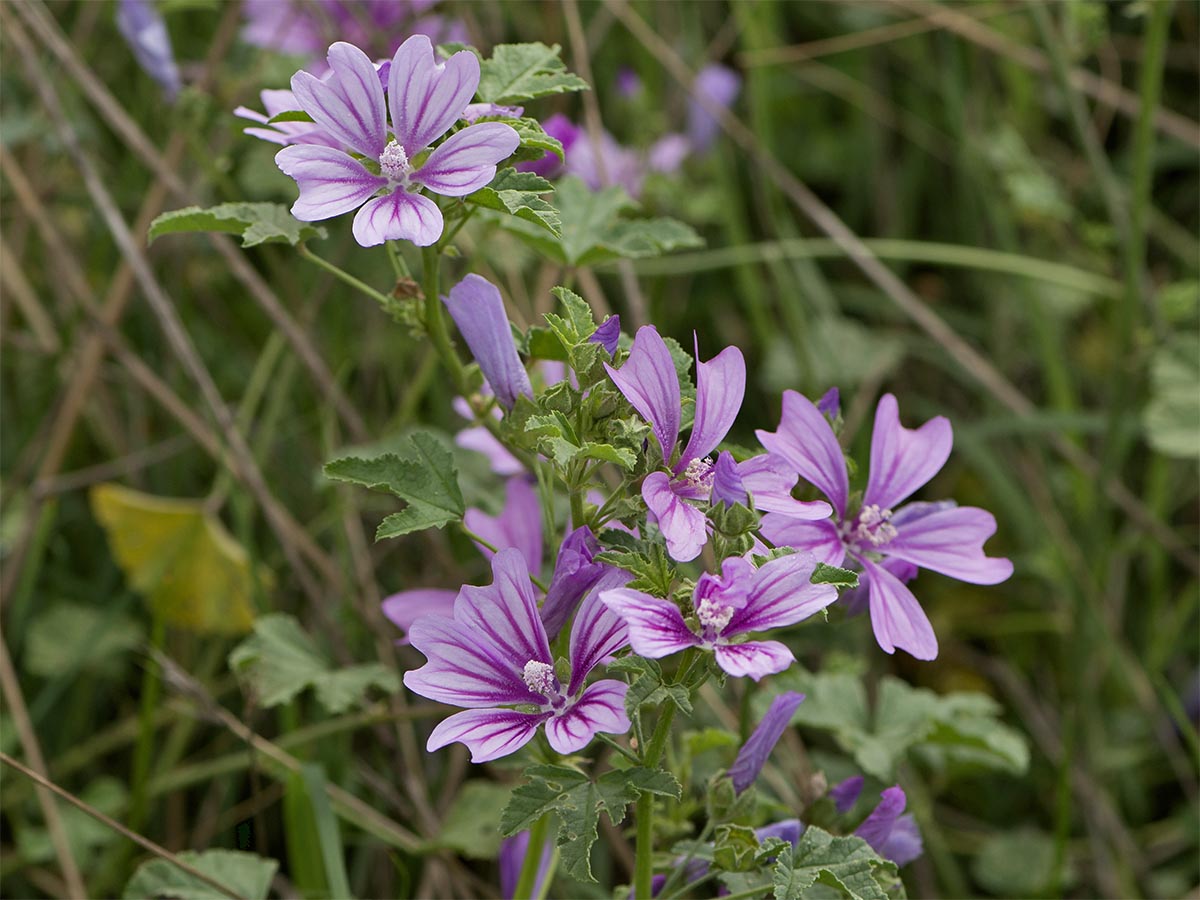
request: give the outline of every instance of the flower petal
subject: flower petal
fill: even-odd
[[[407,240],[418,246],[429,246],[436,242],[442,233],[444,224],[442,214],[436,203],[424,196],[398,189],[387,195],[370,201],[356,214],[353,224],[353,234],[358,243],[364,247],[378,246],[388,240]]]
[[[626,622],[629,630],[629,642],[635,653],[648,658],[660,658],[700,644],[699,638],[687,627],[677,606],[670,601],[628,588],[617,588],[599,593],[600,600]]]
[[[412,176],[413,180],[424,185],[436,193],[447,196],[465,196],[487,185],[495,177],[497,164],[511,155],[520,143],[520,136],[510,125],[494,122],[469,126],[453,135],[434,150],[423,164]]]
[[[291,209],[292,215],[303,221],[315,221],[330,218],[350,211],[360,206],[386,184],[386,179],[371,174],[359,162],[340,150],[315,145],[293,145],[280,150],[275,157],[276,166],[296,181],[301,194]]]
[[[607,317],[603,323],[599,325],[589,338],[589,342],[601,344],[611,358],[615,355],[619,346],[620,332],[620,315],[614,314]]]
[[[631,573],[609,567],[582,602],[572,627],[569,652],[572,669],[567,694],[575,695],[592,669],[603,660],[629,643],[628,629],[625,620],[599,599],[602,592],[622,587],[632,579]]]
[[[427,615],[441,615],[452,618],[454,605],[457,594],[454,590],[429,588],[404,591],[389,596],[382,601],[382,613],[397,627],[407,632],[418,618]],[[409,640],[407,636],[398,643],[408,644]]]
[[[351,148],[373,159],[378,159],[387,142],[387,126],[384,93],[374,65],[362,50],[347,42],[336,42],[330,46],[327,57],[331,72],[324,81],[301,69],[292,77],[291,86],[301,109],[308,113],[319,126]]]
[[[836,587],[828,584],[811,584],[810,579],[817,563],[816,557],[803,553],[797,553],[770,561],[757,570],[744,606],[735,610],[733,617],[721,634],[728,636],[754,631],[763,631],[796,624],[835,602],[838,596]]]
[[[733,765],[729,768],[728,773],[733,782],[736,793],[740,794],[754,783],[775,746],[790,723],[793,714],[806,697],[802,693],[787,691],[775,697],[759,724],[740,749]]]
[[[839,567],[845,559],[845,548],[836,524],[830,519],[811,521],[800,520],[780,513],[768,513],[762,520],[760,529],[763,536],[777,546],[790,546],[813,554],[818,561]]]
[[[533,396],[532,386],[527,372],[518,356],[511,329],[498,288],[479,275],[469,274],[451,289],[444,303],[501,405],[511,410],[518,395]]]
[[[473,709],[451,715],[434,728],[427,742],[427,750],[431,752],[457,741],[467,745],[471,752],[471,762],[482,763],[512,754],[529,742],[535,735],[539,724],[547,718],[548,713],[525,713],[504,709]]]
[[[603,563],[594,562],[594,557],[602,548],[588,526],[580,526],[568,534],[561,545],[555,563],[554,572],[541,609],[541,617],[549,638],[553,641],[579,606],[580,602],[599,582],[605,574],[618,571]],[[607,588],[621,586],[626,582],[609,580],[603,587]]]
[[[757,438],[769,452],[781,458],[798,472],[800,476],[821,490],[832,502],[840,518],[844,518],[848,496],[848,477],[844,455],[830,424],[807,397],[790,390],[783,393],[781,423],[777,432],[756,431]]]
[[[521,677],[526,659],[516,659],[511,651],[498,645],[485,633],[475,633],[452,618],[429,614],[416,620],[409,631],[409,639],[412,645],[427,657],[426,665],[403,675],[404,684],[413,692],[430,699],[467,708],[480,708],[528,703],[541,705],[546,698],[531,691]]]
[[[898,647],[918,659],[929,660],[936,658],[938,650],[937,640],[927,616],[910,590],[887,569],[865,558],[858,558],[868,576],[869,604],[872,627],[878,643],[885,652],[892,654]]]
[[[731,645],[719,644],[714,649],[715,658],[719,666],[728,674],[735,677],[749,677],[756,681],[766,676],[784,671],[795,661],[794,655],[784,644],[774,641],[764,641]]]
[[[511,476],[523,473],[525,468],[490,431],[483,427],[471,427],[458,432],[454,441],[460,447],[483,454],[487,459],[492,471],[500,476]]]
[[[527,566],[527,571],[538,575],[542,569],[543,551],[541,507],[536,491],[524,476],[509,478],[506,487],[506,498],[504,507],[498,516],[491,516],[476,508],[469,508],[464,515],[464,523],[472,531],[489,542],[498,550],[514,548],[520,551]],[[477,542],[477,547],[486,559],[492,559],[495,553]]]
[[[626,683],[614,680],[601,680],[589,686],[574,705],[563,715],[551,717],[546,723],[546,735],[551,746],[556,752],[564,754],[576,753],[586,747],[596,733],[622,734],[629,730],[631,724],[624,707],[624,699],[629,687]]]
[[[628,358],[619,370],[605,364],[608,374],[620,391],[650,425],[661,449],[664,462],[668,462],[678,436],[681,417],[681,399],[679,379],[669,350],[654,326],[647,325],[638,330]]]
[[[516,889],[524,862],[529,851],[530,831],[521,831],[502,841],[498,857],[500,893],[504,900],[521,900],[516,895]],[[551,860],[555,858],[556,848],[552,841],[544,841],[542,847],[542,852],[534,885],[531,891],[532,896],[543,896],[542,887],[549,872]]]
[[[690,561],[698,556],[707,540],[707,519],[703,513],[676,495],[667,473],[653,472],[643,480],[642,495],[647,506],[656,519],[667,545],[668,552],[672,559],[682,562]]]
[[[928,506],[914,503],[904,506],[891,521],[899,534],[880,549],[890,557],[894,557],[969,583],[990,585],[1005,581],[1013,573],[1013,563],[1006,558],[995,558],[984,555],[983,544],[997,529],[995,517],[985,510],[973,507],[954,507],[937,509],[918,516],[907,514],[910,508]]]
[[[455,621],[463,627],[488,637],[505,650],[520,671],[531,660],[552,664],[553,660],[545,631],[540,621],[534,589],[524,557],[518,549],[505,549],[492,557],[493,584],[482,587],[464,585],[455,606]]]
[[[441,64],[437,61],[431,41],[427,36],[416,34],[406,40],[395,52],[389,74],[388,99],[395,135],[410,159],[443,134],[460,118],[476,91],[480,76],[479,59],[469,50],[460,51]]]
[[[906,805],[905,792],[897,785],[881,792],[881,802],[853,833],[867,842],[877,853],[901,866],[919,857],[923,850],[922,839],[912,816],[902,816]]]
[[[750,500],[746,487],[738,471],[738,467],[731,454],[727,451],[723,451],[718,456],[713,468],[713,481],[711,491],[711,500],[713,504],[722,503],[731,506],[737,504],[747,505]]]
[[[801,501],[794,498],[791,493],[800,477],[785,461],[768,453],[763,453],[743,461],[737,465],[737,472],[745,488],[751,495],[754,508],[763,512],[783,513],[792,518],[804,520],[814,520],[827,518],[832,515],[832,507],[823,501]]]
[[[864,506],[876,505],[883,509],[893,508],[930,480],[944,465],[949,456],[953,442],[951,423],[944,417],[935,417],[916,429],[907,429],[900,424],[896,397],[886,393],[878,402],[872,438],[869,478],[863,501]]]
[[[728,347],[708,362],[700,362],[697,338],[694,337],[697,385],[694,420],[691,435],[675,471],[681,471],[691,459],[703,458],[717,446],[729,431],[741,407],[745,391],[746,373],[744,357],[737,347]]]
[[[834,802],[837,812],[843,815],[851,810],[857,801],[864,783],[864,776],[856,775],[843,780],[829,789],[828,796]]]

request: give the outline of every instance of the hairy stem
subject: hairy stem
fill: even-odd
[[[653,870],[653,851],[654,847],[653,820],[654,796],[648,792],[639,796],[636,807],[636,824],[635,895],[640,898],[650,898]],[[665,748],[676,708],[672,702],[664,706],[645,752],[644,763],[647,768],[657,767]]]
[[[422,248],[422,258],[423,268],[422,286],[425,299],[425,325],[434,347],[451,377],[454,387],[460,394],[465,393],[464,368],[450,340],[440,295],[439,280],[439,255],[435,247]]]

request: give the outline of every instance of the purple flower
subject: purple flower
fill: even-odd
[[[701,69],[694,82],[696,95],[705,96],[723,108],[731,106],[740,92],[741,78],[736,72],[720,64],[710,64]],[[715,139],[720,127],[718,122],[704,105],[694,99],[689,103],[688,133],[695,152],[701,152],[709,148]]]
[[[864,782],[864,776],[858,775],[846,779],[829,789],[828,796],[832,799],[839,814],[845,814],[854,806],[861,792]]]
[[[457,593],[451,589],[421,588],[399,592],[389,596],[382,601],[382,611],[387,618],[407,635],[396,643],[404,645],[409,643],[407,633],[418,618],[427,615],[451,615]]]
[[[620,316],[615,314],[608,316],[605,320],[592,334],[589,338],[590,342],[597,343],[604,347],[610,358],[615,356],[618,348],[620,335]]]
[[[622,66],[618,71],[616,79],[616,87],[618,92],[627,99],[634,97],[642,91],[643,87],[641,79],[631,67],[627,66]]]
[[[153,3],[148,0],[119,0],[116,11],[116,21],[118,29],[128,44],[141,68],[161,85],[168,99],[174,101],[182,87],[180,76],[174,57],[169,34],[164,21]]]
[[[499,516],[492,516],[476,508],[469,508],[464,515],[464,524],[473,532],[486,540],[499,551],[512,548],[520,551],[530,572],[540,573],[543,559],[543,545],[541,523],[541,506],[536,492],[525,476],[516,476],[508,480],[506,487],[506,502]],[[495,553],[483,545],[476,544],[486,559],[491,559]]]
[[[324,81],[303,70],[292,77],[292,89],[301,108],[330,135],[362,158],[336,148],[307,145],[287,146],[275,156],[278,167],[297,182],[301,193],[291,212],[303,222],[330,218],[357,209],[352,231],[359,244],[366,247],[401,238],[423,247],[433,244],[443,233],[443,217],[437,203],[420,193],[423,188],[444,196],[462,197],[486,185],[495,176],[497,164],[513,153],[521,138],[511,126],[496,122],[471,125],[457,132],[426,155],[425,149],[458,121],[479,84],[479,60],[473,53],[463,50],[439,64],[428,37],[416,34],[400,46],[391,62],[387,98],[372,62],[361,49],[342,41],[332,45],[327,56],[332,73]],[[391,132],[386,114],[390,106]]]
[[[927,616],[890,561],[907,563],[978,585],[1004,582],[1014,571],[1009,559],[984,556],[983,543],[997,530],[993,515],[975,507],[958,507],[951,502],[899,504],[931,479],[945,464],[953,442],[950,422],[939,416],[915,430],[902,427],[899,421],[897,399],[888,393],[878,403],[872,440],[869,480],[858,512],[848,515],[849,487],[846,462],[828,420],[808,399],[793,391],[784,392],[781,426],[776,433],[757,431],[760,442],[831,499],[837,519],[825,521],[799,521],[784,513],[765,516],[761,532],[772,542],[810,551],[827,564],[840,565],[848,554],[862,569],[868,585],[872,629],[880,646],[889,654],[899,647],[919,659],[935,659],[938,643]]]
[[[560,547],[553,576],[542,606],[541,617],[550,640],[555,639],[577,607],[584,595],[594,587],[606,573],[624,583],[631,577],[627,573],[594,560],[602,548],[589,527],[580,526],[567,535]],[[617,587],[617,583],[613,581],[604,587]]]
[[[556,753],[574,753],[583,749],[597,732],[622,734],[631,726],[623,705],[628,684],[612,679],[600,680],[583,689],[586,677],[597,664],[629,642],[625,625],[592,593],[582,602],[571,632],[568,684],[562,685],[538,611],[532,582],[520,552],[509,548],[492,559],[494,583],[486,587],[463,586],[455,602],[453,619],[431,614],[416,621],[409,634],[412,645],[427,657],[427,664],[404,675],[405,686],[423,697],[467,709],[441,722],[432,732],[426,746],[431,752],[457,740],[470,748],[473,762],[480,763],[511,754],[533,738],[539,726],[545,725],[547,739]]]
[[[516,889],[525,860],[529,850],[530,833],[526,829],[502,841],[498,858],[500,888],[501,896],[507,900],[516,900]],[[532,896],[540,896],[554,852],[553,845],[547,841],[542,844],[542,855],[532,891]]]
[[[600,136],[597,147],[588,134],[581,132],[569,151],[565,151],[565,173],[579,177],[591,191],[597,191],[610,185],[617,185],[623,188],[630,197],[636,198],[640,195],[646,172],[646,165],[639,151],[621,145],[609,132],[603,131]]]
[[[835,587],[809,582],[817,562],[811,555],[799,553],[771,560],[756,570],[747,559],[732,556],[723,561],[721,576],[704,573],[697,582],[693,596],[693,610],[686,620],[676,603],[625,587],[601,593],[602,600],[629,625],[629,643],[637,654],[649,658],[660,658],[694,646],[713,651],[719,666],[730,675],[757,679],[785,670],[795,659],[790,649],[776,641],[735,642],[736,638],[749,633],[794,625],[837,600]]]
[[[563,148],[564,157],[569,154],[571,148],[583,132],[562,113],[555,113],[541,123],[546,134],[560,142]],[[515,167],[518,171],[532,172],[546,178],[557,177],[563,170],[564,164],[557,154],[547,151],[541,159],[518,163]]]
[[[882,791],[880,803],[855,831],[855,835],[863,839],[881,856],[890,860],[899,866],[903,866],[919,857],[923,851],[923,842],[913,815],[902,815],[906,805],[906,795],[898,785]]]
[[[739,504],[747,506],[750,501],[743,479],[731,454],[723,450],[718,456],[713,466],[713,478],[711,494],[711,499],[714,504],[721,503],[730,506]]]
[[[688,137],[682,134],[672,133],[666,135],[655,142],[649,149],[646,162],[649,169],[656,172],[671,173],[678,171],[692,151],[692,146]]]
[[[532,386],[528,375],[517,353],[510,326],[498,288],[479,275],[470,274],[451,289],[445,303],[497,399],[507,409],[512,409],[518,395],[532,396]],[[482,125],[470,128],[485,128],[490,126]]]
[[[461,118],[471,124],[481,118],[490,117],[506,117],[517,118],[522,116],[524,111],[523,107],[517,106],[507,106],[484,102],[486,103],[470,103],[464,110]]]
[[[736,792],[740,795],[755,782],[767,759],[789,724],[792,716],[805,698],[804,694],[788,691],[775,697],[756,729],[743,745],[728,772]]]
[[[342,144],[313,122],[281,122],[270,124],[269,120],[280,113],[299,109],[299,105],[292,91],[267,89],[260,92],[265,114],[240,105],[233,112],[239,117],[259,123],[266,127],[247,127],[243,132],[266,141],[286,146],[296,144],[309,144],[342,149]]]
[[[821,398],[817,403],[817,407],[818,411],[831,420],[836,420],[840,414],[840,394],[839,390],[836,386],[830,388]]]

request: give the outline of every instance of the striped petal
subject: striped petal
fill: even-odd
[[[420,168],[412,176],[413,180],[444,196],[465,196],[487,185],[495,177],[498,163],[510,156],[520,143],[520,136],[511,126],[501,123],[485,123],[468,127],[452,136],[435,149]]]
[[[452,715],[434,728],[427,742],[427,750],[434,751],[454,742],[462,742],[471,750],[471,762],[482,763],[512,754],[529,742],[535,735],[539,724],[547,718],[547,713],[526,713],[502,709],[473,709]]]
[[[324,130],[363,155],[377,160],[386,145],[387,127],[384,93],[374,65],[362,50],[347,42],[336,42],[330,46],[327,57],[331,72],[324,81],[303,70],[296,72],[291,81],[292,90],[302,110],[308,113]]]
[[[353,233],[358,243],[364,247],[378,246],[389,240],[407,240],[418,246],[429,246],[436,242],[442,233],[444,224],[442,214],[436,203],[424,196],[398,189],[389,194],[367,202],[354,218]]]
[[[359,162],[340,150],[315,145],[292,145],[284,148],[275,155],[275,162],[282,171],[296,181],[300,194],[290,211],[300,221],[316,221],[331,218],[358,208],[387,183],[385,179],[371,174]]]
[[[418,33],[407,39],[395,52],[389,74],[388,98],[393,128],[397,139],[411,158],[447,131],[462,115],[475,93],[480,79],[479,59],[470,50],[459,51],[443,63],[438,63],[430,38]]]

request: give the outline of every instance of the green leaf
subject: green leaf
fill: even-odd
[[[268,120],[268,124],[272,124],[288,122],[298,122],[313,123],[314,121],[310,114],[301,110],[287,110],[279,113],[273,116]]]
[[[858,575],[853,571],[818,562],[809,582],[815,584],[832,584],[841,589],[850,589],[858,586]]]
[[[495,859],[501,844],[501,814],[512,792],[509,786],[485,780],[474,779],[467,782],[458,794],[446,815],[437,840],[438,844],[449,848],[469,858],[487,860]]]
[[[243,247],[251,247],[262,243],[283,242],[294,245],[308,240],[327,237],[327,232],[323,227],[301,222],[293,217],[286,206],[274,203],[256,203],[236,202],[205,208],[196,206],[170,211],[160,215],[149,225],[148,238],[151,243],[162,235],[193,232],[217,232],[241,235]]]
[[[260,618],[254,625],[254,634],[237,646],[229,655],[229,667],[249,686],[262,706],[271,707],[288,702],[307,688],[312,687],[321,705],[330,713],[337,714],[363,702],[368,689],[373,686],[392,694],[401,688],[396,674],[379,663],[374,663],[334,669],[293,617],[287,614],[275,613]]]
[[[539,195],[553,190],[553,184],[532,173],[521,173],[510,167],[501,169],[492,183],[466,197],[466,202],[521,218],[545,229],[556,236],[560,233],[561,221],[557,209]]]
[[[107,847],[120,838],[109,826],[73,806],[63,805],[60,814],[66,838],[73,855],[83,863],[95,850]],[[82,800],[103,813],[119,818],[127,811],[129,797],[128,790],[120,780],[110,776],[99,776],[89,782],[80,795]],[[55,846],[47,829],[39,824],[20,824],[15,830],[16,852],[25,864],[36,865],[52,861],[56,856]]]
[[[780,856],[773,870],[774,900],[799,900],[808,896],[807,890],[819,882],[838,889],[853,900],[888,900],[885,885],[889,885],[898,878],[895,865],[879,857],[864,840],[854,836],[836,837],[811,824],[804,831],[790,859],[787,854]]]
[[[201,852],[184,851],[177,854],[179,859],[230,889],[231,893],[246,900],[265,900],[278,865],[276,861],[250,853],[218,849]],[[156,858],[140,865],[124,888],[123,896],[128,900],[144,900],[148,898],[174,898],[178,900],[212,900],[217,895],[213,887],[185,872],[166,860]]]
[[[992,896],[1016,898],[1041,896],[1046,893],[1054,877],[1055,849],[1053,837],[1035,828],[1025,827],[1016,830],[988,835],[972,863],[971,874]]]
[[[387,491],[408,502],[407,508],[384,519],[376,533],[377,540],[460,521],[466,510],[451,452],[436,438],[425,432],[417,432],[410,436],[401,456],[391,453],[368,459],[349,457],[329,462],[323,470],[329,478]]]
[[[675,570],[661,544],[644,544],[638,550],[606,550],[596,556],[596,561],[609,563],[633,574],[634,578],[628,585],[631,589],[645,591],[660,597],[669,597],[676,575]]]
[[[144,639],[144,630],[139,622],[125,613],[108,608],[72,603],[59,603],[40,614],[29,627],[22,657],[23,666],[31,674],[49,678],[71,673],[77,668],[102,674],[112,674],[118,671],[121,657],[141,645]]]
[[[759,849],[759,843],[754,830],[748,826],[732,824],[724,824],[717,827],[715,835],[713,858],[714,865],[726,871],[735,872],[749,871],[755,867],[755,862]]]
[[[608,444],[593,442],[586,442],[581,447],[579,453],[583,458],[614,463],[628,470],[632,470],[636,464],[637,458],[631,450],[614,447]]]
[[[1193,334],[1175,334],[1155,352],[1151,365],[1152,398],[1145,410],[1143,418],[1147,439],[1156,450],[1167,456],[1195,459],[1200,455],[1200,338]]]
[[[551,46],[538,43],[505,44],[495,47],[492,57],[482,62],[477,98],[481,101],[502,104],[517,103],[549,95],[589,89],[587,83],[578,76],[568,72],[560,57],[560,46],[556,44]]]

